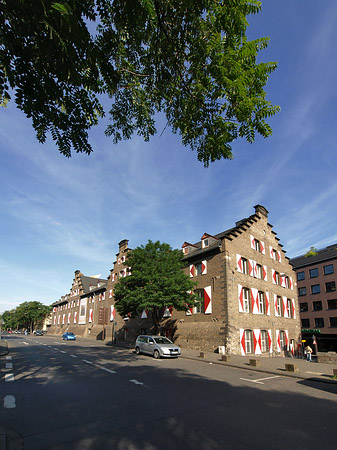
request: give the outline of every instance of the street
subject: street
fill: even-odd
[[[0,358],[2,375],[0,383],[1,402],[0,425],[6,432],[8,449],[40,450],[45,449],[80,450],[113,449],[123,450],[250,449],[335,449],[336,445],[337,387],[333,385],[265,374],[184,359],[157,360],[148,356],[136,356],[132,350],[104,346],[94,341],[82,340],[62,342],[61,337],[14,335],[8,338],[9,354]]]

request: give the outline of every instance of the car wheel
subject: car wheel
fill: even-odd
[[[153,356],[155,359],[159,359],[160,358],[160,354],[158,350],[154,350],[153,355]]]
[[[137,346],[135,349],[136,354],[139,355],[140,353],[140,348]]]

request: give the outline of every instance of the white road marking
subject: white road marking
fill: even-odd
[[[130,380],[129,381],[137,385],[144,385],[144,383],[137,381],[139,380],[132,379]]]
[[[70,355],[71,357],[76,358],[78,357],[75,355]]]
[[[6,360],[12,360],[12,357],[10,356],[6,356]]]
[[[24,341],[23,340],[23,344],[28,345],[29,345],[29,343]]]
[[[240,378],[241,380],[246,381],[247,381],[259,384],[265,384],[262,381],[281,377],[279,376],[271,376],[273,377],[268,377],[255,380],[250,379]]]
[[[10,382],[14,381],[14,374],[10,373],[12,374],[5,374],[5,382]]]
[[[104,367],[98,366],[100,369],[106,371],[106,372],[114,374],[118,372],[115,371]]]
[[[4,397],[3,407],[8,409],[17,407],[16,406],[16,401],[15,397],[11,395],[8,395]]]
[[[6,369],[12,369],[13,367],[13,363],[6,363]]]
[[[84,362],[88,364],[94,365],[93,364],[93,362],[86,360],[81,360]]]
[[[60,352],[64,354],[68,353],[65,351],[63,351],[61,350]]]

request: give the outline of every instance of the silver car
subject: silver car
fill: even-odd
[[[152,355],[153,357],[157,359],[161,357],[177,357],[182,354],[180,348],[167,338],[163,336],[141,335],[137,337],[135,345],[135,351],[137,355],[141,353]]]

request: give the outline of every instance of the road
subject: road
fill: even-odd
[[[137,356],[130,350],[103,346],[99,343],[82,340],[63,342],[61,338],[47,335],[42,337],[15,335],[8,338],[10,353],[0,358],[1,368],[0,392],[1,396],[0,427],[7,432],[7,450],[43,450],[47,449],[60,450],[172,450],[269,449],[336,449],[337,386],[333,385],[265,374],[180,358],[171,360],[157,360],[147,356]]]

